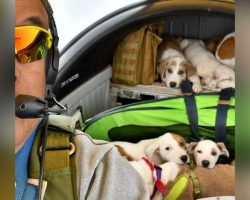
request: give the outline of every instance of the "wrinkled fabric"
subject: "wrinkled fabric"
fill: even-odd
[[[76,147],[76,159],[77,181],[77,186],[78,198],[81,200],[150,200],[149,194],[143,180],[137,172],[125,159],[121,157],[119,153],[112,143],[108,143],[103,141],[92,140],[89,136],[85,134],[80,131],[76,130],[76,135],[74,136],[74,140]]]

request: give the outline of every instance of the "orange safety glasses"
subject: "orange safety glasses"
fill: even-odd
[[[15,52],[17,60],[21,63],[28,63],[36,61],[41,59],[44,58],[47,52],[51,47],[52,43],[52,37],[51,33],[44,29],[40,27],[34,26],[21,26],[15,28]]]

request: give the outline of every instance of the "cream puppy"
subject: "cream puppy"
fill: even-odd
[[[218,160],[219,156],[222,155],[229,157],[229,153],[227,149],[224,144],[223,142],[216,143],[210,140],[202,140],[197,143],[195,142],[191,142],[188,147],[188,152],[194,156],[194,159],[197,165],[206,168],[213,168]]]
[[[151,196],[153,193],[154,186],[155,184],[156,176],[155,167],[152,172],[153,164],[153,163],[148,162],[143,159],[141,159],[137,161],[130,161],[130,163],[136,170],[141,176],[143,179],[148,188],[148,190]],[[174,181],[176,178],[180,170],[177,164],[173,162],[168,162],[158,166],[162,169],[161,178],[160,180],[165,187],[169,181]],[[157,200],[162,200],[164,197],[163,193],[162,193],[159,191],[157,191],[153,197],[153,198],[150,199]]]
[[[214,90],[218,90],[229,87],[235,88],[235,72],[229,67],[225,65],[218,61],[212,53],[207,50],[205,45],[203,41],[202,40],[188,39],[183,39],[180,43],[180,47],[184,50],[186,58],[187,58],[196,69],[197,70],[197,74],[204,80],[205,86],[209,89]]]
[[[186,149],[186,143],[184,139],[180,136],[176,134],[170,133],[165,133],[165,134],[160,136],[160,137],[152,139],[142,140],[141,141],[137,143],[123,142],[113,142],[118,148],[118,149],[122,156],[126,157],[129,160],[138,160],[142,158],[143,157],[147,157],[151,162],[153,158],[156,153],[160,158],[159,160],[162,160],[162,162],[171,161],[181,165],[186,163],[190,160],[189,159]]]
[[[158,52],[157,57],[158,63],[157,70],[161,77],[161,81],[165,83],[167,87],[175,88],[179,88],[182,81],[188,79],[193,83],[193,91],[195,92],[199,92],[203,89],[201,85],[200,80],[196,73],[196,69],[188,62],[184,56],[182,51],[179,46],[178,39],[171,37],[165,37],[161,43],[158,49]]]

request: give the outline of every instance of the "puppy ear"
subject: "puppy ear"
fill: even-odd
[[[186,68],[187,77],[190,77],[196,74],[196,68],[193,67],[189,62],[185,62],[184,64],[185,70]]]
[[[162,80],[164,77],[165,70],[168,65],[169,61],[167,60],[166,60],[162,62],[158,65],[157,70],[161,77]]]
[[[225,155],[225,156],[229,157],[229,153],[224,143],[222,142],[218,142],[217,145],[221,152],[221,155]]]
[[[145,149],[145,153],[146,157],[150,160],[152,159],[154,153],[158,150],[159,150],[160,147],[159,146],[158,142],[156,142],[149,144]]]
[[[193,154],[194,152],[194,150],[198,143],[196,142],[192,142],[188,145],[187,150],[187,151],[189,154]]]

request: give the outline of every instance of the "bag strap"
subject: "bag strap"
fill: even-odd
[[[233,95],[234,97],[235,91],[235,89],[233,88],[226,88],[221,90],[219,100],[217,107],[217,110],[215,122],[215,131],[216,137],[215,135],[216,142],[226,142],[226,126],[228,109],[230,108],[230,100]]]
[[[191,127],[192,135],[194,141],[198,141],[200,140],[200,136],[198,128],[198,115],[196,103],[194,94],[192,88],[192,84],[190,81],[186,80],[181,83],[181,88],[185,102],[186,108],[187,113],[190,126]]]

